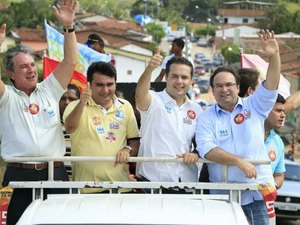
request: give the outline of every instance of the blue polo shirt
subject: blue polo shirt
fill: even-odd
[[[287,170],[285,168],[284,157],[284,144],[282,140],[278,134],[277,135],[273,129],[272,129],[269,134],[265,142],[266,149],[270,160],[273,173],[283,173]]]
[[[202,158],[211,150],[217,146],[228,152],[246,159],[259,160],[269,160],[264,143],[264,122],[276,101],[277,95],[277,91],[266,89],[262,84],[253,95],[246,98],[239,98],[237,103],[232,112],[225,111],[216,104],[212,106],[200,115],[197,124],[196,135],[197,149]],[[270,183],[274,183],[271,167],[270,165],[257,165],[257,179],[252,179],[246,178],[244,173],[236,166],[228,166],[228,182],[249,183],[255,183],[259,184]],[[208,164],[209,176],[210,182],[222,182],[221,164]],[[249,204],[255,200],[262,200],[262,196],[260,191],[246,191],[242,193],[242,205]]]

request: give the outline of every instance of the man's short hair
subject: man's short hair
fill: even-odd
[[[88,37],[88,42],[91,44],[99,43],[100,46],[104,46],[104,42],[102,38],[98,35],[94,33],[92,35],[91,33]]]
[[[255,69],[249,68],[240,68],[238,71],[238,73],[240,77],[240,90],[238,95],[241,97],[244,97],[247,92],[248,88],[250,87],[254,90],[255,90],[259,82],[258,80],[259,78],[259,71]]]
[[[167,62],[166,67],[166,74],[168,77],[170,70],[170,68],[172,64],[181,64],[189,66],[191,69],[191,78],[193,78],[193,72],[194,72],[192,63],[187,59],[185,57],[179,56],[175,56],[173,57]]]
[[[216,75],[221,72],[226,72],[230,73],[234,76],[236,84],[236,85],[240,85],[240,77],[237,73],[233,68],[224,66],[225,67],[219,67],[215,70],[213,72],[210,78],[210,86],[213,88],[214,85],[213,82]]]
[[[67,89],[70,90],[74,90],[76,95],[78,98],[79,100],[80,96],[80,90],[78,86],[74,84],[70,83],[69,85],[68,83]]]
[[[92,63],[88,68],[87,73],[87,81],[91,83],[93,79],[95,73],[98,73],[115,79],[116,82],[117,78],[117,75],[116,68],[111,64],[107,62],[100,61]]]
[[[4,56],[3,60],[3,64],[6,70],[13,71],[15,71],[14,64],[14,59],[13,61],[14,56],[15,56],[21,53],[31,55],[35,60],[35,57],[31,48],[27,46],[23,45],[18,45],[16,46],[11,48],[7,50]]]
[[[280,103],[285,104],[286,101],[284,97],[280,94],[278,94],[276,101],[276,103]]]
[[[171,42],[174,43],[179,47],[182,49],[184,48],[185,44],[184,40],[181,38],[176,38]]]

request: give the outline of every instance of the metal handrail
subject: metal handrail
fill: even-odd
[[[48,162],[48,180],[53,182],[54,178],[54,162],[56,161],[73,162],[94,161],[103,162],[113,162],[115,161],[115,157],[110,157],[90,156],[66,156],[62,157],[13,157],[5,159],[5,162]],[[130,157],[127,162],[177,162],[182,163],[184,158],[169,157]],[[227,182],[227,173],[228,165],[222,165],[222,180],[223,182]],[[248,159],[247,161],[255,165],[262,164],[270,164],[270,161],[266,160],[250,160]],[[215,163],[215,162],[200,158],[197,162],[198,163]]]

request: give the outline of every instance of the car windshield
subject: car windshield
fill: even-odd
[[[286,164],[285,180],[300,181],[300,166],[298,165],[290,164]]]

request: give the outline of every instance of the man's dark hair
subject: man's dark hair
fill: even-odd
[[[94,33],[92,35],[91,33],[88,37],[88,41],[90,44],[99,43],[100,46],[104,46],[104,40],[98,35]]]
[[[179,47],[182,49],[184,48],[185,44],[184,40],[181,38],[176,38],[171,42],[174,43]]]
[[[259,75],[259,71],[255,69],[249,68],[240,68],[238,71],[238,73],[240,77],[240,90],[238,95],[241,97],[244,97],[247,92],[248,88],[250,87],[254,90],[255,90],[259,82],[258,81]]]
[[[236,71],[233,68],[229,67],[219,67],[215,70],[214,70],[210,78],[210,85],[213,89],[213,82],[216,75],[221,72],[227,72],[231,73],[234,77],[235,79],[236,85],[239,85],[240,83],[240,78]]]
[[[80,91],[79,87],[74,84],[68,84],[67,89],[70,90],[74,90],[76,94],[76,95],[78,98],[79,100],[80,96]]]
[[[193,66],[189,60],[184,57],[180,56],[175,56],[173,57],[167,62],[166,67],[166,76],[168,76],[170,71],[170,66],[173,64],[183,64],[189,66],[191,69],[191,79],[193,76]]]
[[[117,78],[117,75],[115,67],[111,64],[106,62],[98,61],[100,62],[95,62],[91,64],[88,68],[87,73],[87,81],[91,83],[93,79],[93,77],[95,73],[99,73],[115,79],[116,82]]]
[[[276,101],[276,103],[280,103],[285,104],[286,102],[285,98],[280,94],[278,94]]]

